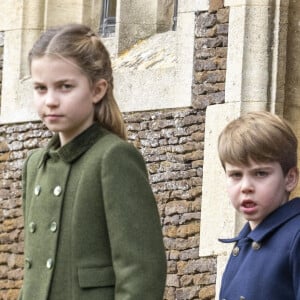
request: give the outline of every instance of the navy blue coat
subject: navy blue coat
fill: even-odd
[[[300,300],[300,198],[295,198],[277,209],[272,213],[252,231],[247,223],[236,238],[230,239],[220,239],[220,241],[227,243],[233,242],[235,245],[231,254],[223,275],[220,293],[220,299],[233,300]]]

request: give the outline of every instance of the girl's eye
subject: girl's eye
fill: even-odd
[[[61,89],[64,91],[68,91],[72,89],[74,87],[70,84],[62,84]]]
[[[36,85],[35,87],[34,85],[34,90],[38,92],[38,93],[42,93],[46,91],[46,87],[41,85]]]

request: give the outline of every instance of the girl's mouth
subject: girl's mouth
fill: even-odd
[[[56,114],[48,114],[44,116],[46,117],[45,118],[50,121],[54,121],[57,120],[62,117],[62,115]]]

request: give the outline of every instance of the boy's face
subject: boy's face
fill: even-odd
[[[295,167],[290,170],[285,177],[279,162],[274,162],[258,163],[251,160],[249,166],[240,165],[242,166],[232,165],[225,162],[225,170],[227,182],[227,190],[231,201],[235,209],[241,213],[249,222],[251,228],[253,229],[264,220],[264,218],[284,203],[288,201],[289,193],[296,187],[298,180],[298,171]]]

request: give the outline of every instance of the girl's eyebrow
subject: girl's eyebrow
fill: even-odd
[[[37,81],[32,81],[33,85],[44,85],[44,83]]]
[[[58,80],[53,83],[57,84],[61,84],[67,82],[71,82],[74,80],[70,78],[67,79],[64,79]]]
[[[67,82],[71,82],[75,80],[72,78],[67,78],[65,79],[61,79],[54,82],[54,84],[61,84]],[[34,83],[32,84],[39,85],[44,85],[45,83],[37,81],[33,81],[35,80],[31,81]]]

